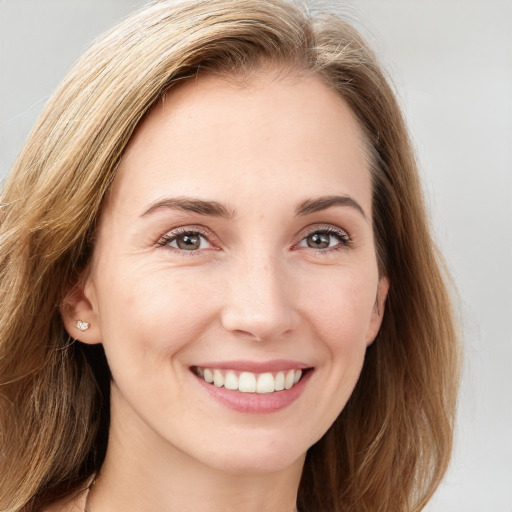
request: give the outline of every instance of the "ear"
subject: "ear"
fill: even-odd
[[[389,279],[385,276],[381,276],[378,285],[376,298],[371,317],[366,340],[368,346],[374,341],[380,329],[382,323],[387,295],[389,288]]]
[[[75,339],[87,344],[98,344],[102,342],[102,337],[99,322],[99,316],[97,312],[95,288],[92,280],[88,275],[83,275],[76,284],[72,286],[69,290],[60,306],[60,311],[63,322],[66,329],[71,338]],[[81,329],[77,326],[81,324],[83,326],[89,324],[86,329]]]

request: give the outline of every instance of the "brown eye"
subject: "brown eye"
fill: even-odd
[[[342,248],[350,245],[351,240],[348,234],[344,231],[340,229],[336,229],[323,229],[311,232],[301,240],[298,247],[306,247],[318,250]]]
[[[165,236],[159,241],[159,245],[166,246],[179,250],[192,252],[197,250],[208,249],[212,247],[207,238],[199,232],[191,231],[182,231],[184,232],[170,233]]]
[[[329,247],[331,242],[332,235],[325,233],[314,233],[306,237],[306,242],[307,246],[312,248],[319,249],[323,249]]]
[[[196,234],[181,234],[176,237],[176,243],[178,248],[184,250],[196,250],[200,248],[201,243],[201,239],[200,235]]]

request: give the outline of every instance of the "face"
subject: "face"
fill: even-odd
[[[66,321],[74,336],[87,343],[103,343],[112,373],[112,436],[121,436],[121,429],[142,440],[148,453],[171,453],[174,449],[206,466],[233,471],[271,471],[302,462],[305,451],[323,435],[342,410],[359,377],[368,344],[372,342],[379,328],[388,284],[378,273],[372,227],[370,175],[361,132],[346,103],[317,78],[276,80],[255,76],[250,85],[241,89],[218,78],[203,78],[180,85],[152,110],[130,141],[100,218],[96,247],[82,291]],[[83,334],[73,326],[79,318],[92,324]]]

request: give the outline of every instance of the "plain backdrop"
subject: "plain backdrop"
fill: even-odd
[[[460,297],[458,303],[464,331],[465,361],[457,428],[456,446],[452,466],[427,512],[512,512],[512,80],[512,2],[500,0],[333,0],[370,41],[390,73],[404,109],[415,143],[436,236],[456,281]],[[10,168],[44,102],[73,63],[93,39],[144,2],[135,0],[0,0],[0,178]]]

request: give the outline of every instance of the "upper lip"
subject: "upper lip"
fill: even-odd
[[[301,362],[290,360],[272,360],[263,362],[244,360],[231,360],[229,361],[214,361],[201,363],[193,366],[201,368],[207,368],[243,371],[255,373],[275,372],[280,371],[299,369],[304,370],[313,366]]]

